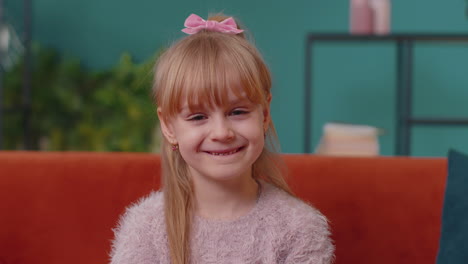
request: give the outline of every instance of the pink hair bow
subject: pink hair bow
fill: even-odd
[[[206,29],[207,30],[230,34],[238,34],[244,31],[237,28],[237,24],[232,17],[230,17],[220,22],[211,20],[206,21],[197,15],[191,14],[185,21],[184,26],[187,28],[182,29],[183,32],[190,35],[195,34],[202,30]]]

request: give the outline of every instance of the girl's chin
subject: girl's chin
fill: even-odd
[[[241,181],[247,179],[249,179],[251,175],[249,173],[250,170],[247,171],[243,169],[242,170],[233,168],[220,168],[218,169],[213,169],[209,171],[199,172],[192,176],[196,177],[195,178],[199,177],[205,179],[202,181],[206,181],[224,183],[236,181]]]

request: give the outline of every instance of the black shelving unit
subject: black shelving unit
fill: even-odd
[[[30,122],[31,112],[31,70],[31,51],[32,29],[32,4],[31,0],[23,0],[23,26],[22,39],[24,47],[24,53],[23,58],[24,62],[23,77],[22,100],[21,105],[10,108],[5,108],[3,104],[3,87],[2,83],[4,74],[0,68],[0,150],[3,150],[3,128],[5,125],[3,122],[5,114],[20,113],[22,114],[22,120],[24,149],[28,150],[32,149]],[[3,12],[3,0],[0,0],[0,7]],[[0,13],[0,19],[4,19],[4,15]],[[0,60],[1,58],[3,54],[0,54]]]
[[[410,155],[411,135],[411,127],[417,125],[468,126],[468,119],[449,118],[415,117],[412,114],[412,82],[413,60],[413,47],[415,42],[468,43],[468,34],[437,34],[413,33],[382,35],[353,35],[345,33],[311,33],[306,36],[305,55],[306,56],[305,63],[304,120],[305,129],[304,134],[304,153],[311,153],[312,129],[312,104],[313,84],[312,86],[313,71],[312,66],[314,45],[319,42],[347,43],[354,42],[366,43],[373,42],[383,42],[394,43],[396,46],[396,104],[395,106],[396,116],[395,155]]]

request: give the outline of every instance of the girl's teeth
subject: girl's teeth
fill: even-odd
[[[235,150],[228,152],[224,153],[220,153],[212,152],[209,154],[216,155],[221,155],[221,156],[234,154],[235,152],[236,154],[237,150]]]

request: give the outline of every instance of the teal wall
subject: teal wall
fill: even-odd
[[[307,32],[346,32],[348,28],[348,0],[299,0],[293,1],[271,0],[239,0],[235,1],[215,0],[196,1],[106,0],[83,0],[77,1],[42,0],[34,1],[34,39],[44,44],[55,47],[65,54],[80,57],[87,66],[93,68],[104,68],[116,63],[122,52],[129,51],[138,61],[150,56],[159,48],[182,36],[181,29],[185,18],[192,12],[206,17],[207,13],[220,11],[238,17],[249,28],[272,71],[274,78],[274,95],[272,111],[284,152],[301,152],[303,148],[304,39]],[[314,82],[316,90],[313,100],[314,147],[317,143],[323,123],[334,120],[374,125],[386,129],[386,134],[381,137],[382,153],[388,155],[394,154],[395,114],[395,71],[394,48],[387,44],[360,45],[327,43],[317,47],[314,62]],[[468,45],[438,45],[418,44],[415,51],[414,83],[415,87],[414,114],[422,116],[445,116],[468,117]],[[392,32],[445,32],[468,33],[468,20],[465,16],[465,0],[393,0],[392,5]],[[444,156],[451,146],[468,152],[468,127],[415,127],[413,131],[413,156]],[[12,18],[16,20],[21,12],[19,0],[6,0]]]

